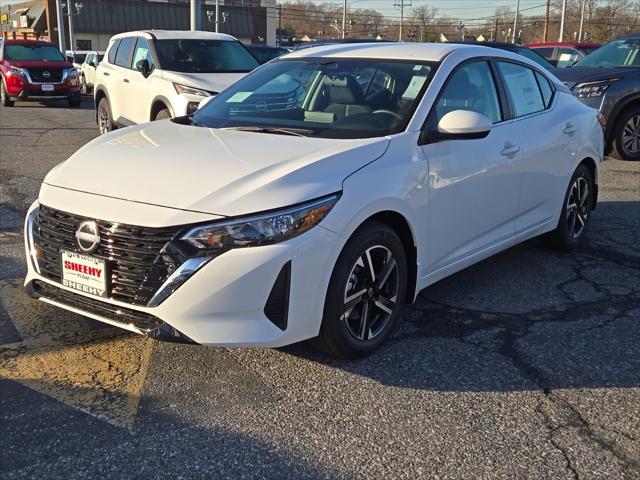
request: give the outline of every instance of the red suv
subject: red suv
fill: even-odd
[[[15,101],[37,101],[60,100],[66,99],[71,107],[78,107],[81,103],[80,87],[77,70],[66,59],[54,44],[47,42],[23,40],[0,40],[0,101],[4,107],[13,106]]]

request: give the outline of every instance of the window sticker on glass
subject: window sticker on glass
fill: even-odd
[[[237,92],[228,99],[227,98],[226,103],[239,103],[245,101],[248,97],[252,95],[253,92]]]
[[[415,99],[419,93],[427,78],[426,76],[413,76],[409,84],[406,89],[402,95],[402,99]]]

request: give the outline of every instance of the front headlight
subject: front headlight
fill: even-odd
[[[21,68],[10,66],[8,66],[6,75],[9,76],[24,77],[24,70]]]
[[[240,219],[196,227],[185,234],[180,238],[201,250],[225,251],[230,249],[268,245],[284,241],[297,236],[309,230],[323,220],[335,204],[339,198],[339,194],[334,194],[304,204],[277,211]]]
[[[176,83],[174,83],[174,88],[178,94],[187,94],[199,96],[207,97],[211,95],[208,91]]]
[[[618,78],[615,78],[604,81],[585,83],[581,83],[574,86],[572,92],[576,97],[581,98],[586,98],[599,97],[604,95],[610,84],[620,79]]]

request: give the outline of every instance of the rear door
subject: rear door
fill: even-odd
[[[523,175],[516,222],[516,232],[519,233],[545,225],[552,220],[561,202],[557,197],[557,192],[564,192],[565,187],[567,166],[575,154],[577,138],[577,120],[571,120],[567,115],[567,111],[562,105],[552,85],[543,74],[528,66],[511,60],[498,60],[497,64],[510,104],[510,109],[514,118],[513,126],[523,133],[522,146]]]

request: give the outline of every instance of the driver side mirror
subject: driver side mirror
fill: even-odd
[[[444,115],[440,120],[435,131],[426,130],[422,132],[420,144],[424,144],[447,140],[480,139],[484,138],[489,135],[493,124],[491,119],[484,115],[477,112],[465,110],[454,110]]]
[[[92,60],[89,63],[90,66],[96,68],[97,66],[97,65],[96,61]]]
[[[141,59],[143,60],[139,60],[136,64],[136,68],[146,79],[151,73],[151,67],[149,61],[146,59]]]
[[[74,63],[74,57],[69,55],[70,56],[66,56],[66,61],[70,63]]]

